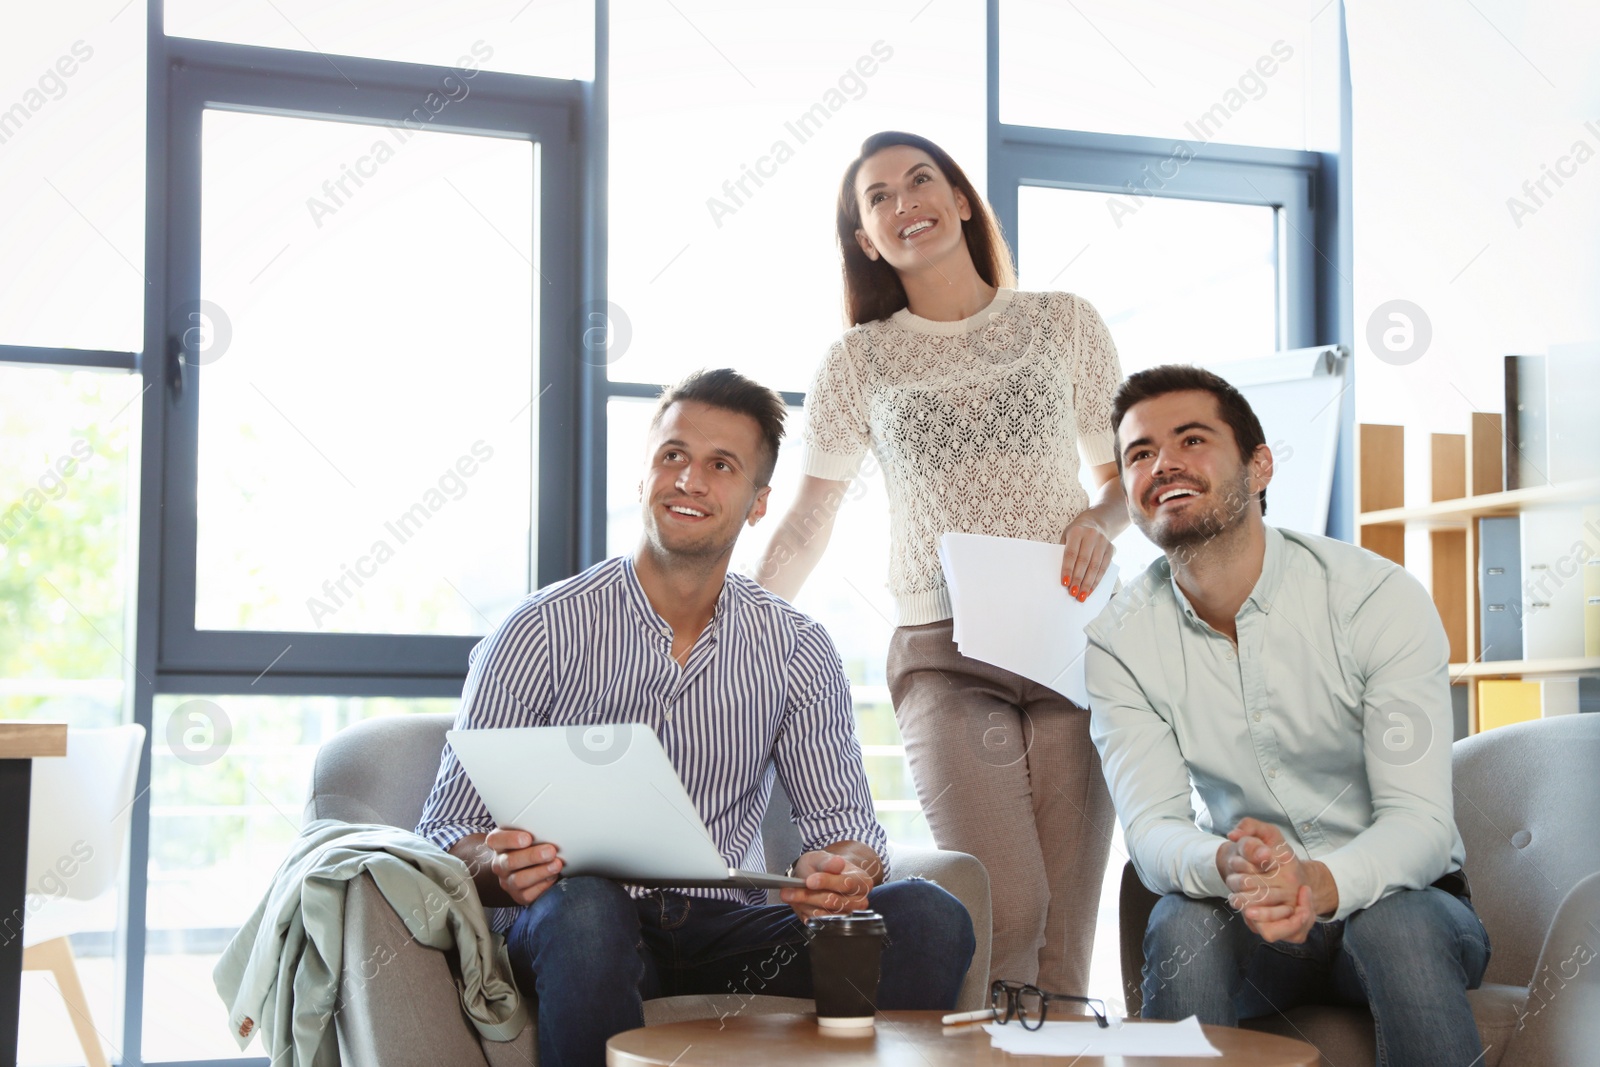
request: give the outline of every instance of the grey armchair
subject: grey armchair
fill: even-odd
[[[1465,845],[1474,905],[1490,936],[1492,958],[1482,986],[1468,995],[1486,1052],[1482,1067],[1585,1067],[1593,1062],[1600,1033],[1600,832],[1600,714],[1568,716],[1502,727],[1455,743],[1453,756],[1456,821]],[[1376,1046],[1371,1016],[1363,1007],[1305,1006],[1244,1023],[1246,1027],[1306,1040],[1319,1049],[1325,1067],[1374,1063]],[[1122,969],[1130,1016],[1139,1013],[1143,934],[1157,897],[1143,886],[1130,863],[1123,870],[1119,917]]]
[[[335,1022],[341,1057],[346,1067],[437,1066],[525,1067],[538,1061],[532,1024],[513,1042],[482,1041],[460,1010],[448,954],[415,944],[368,874],[351,881],[346,896],[340,1006]],[[433,783],[452,715],[414,715],[367,720],[342,731],[318,751],[303,820],[330,819],[414,828]],[[989,882],[985,868],[970,855],[928,849],[894,848],[891,856],[892,878],[922,877],[937,882],[965,903],[973,922],[978,945],[959,998],[961,1008],[975,1007],[986,1001],[991,929]],[[645,1003],[647,1024],[723,1015],[811,1011],[811,1002],[792,998],[730,995],[662,998]],[[762,830],[768,870],[783,870],[801,850],[798,835],[789,818],[789,800],[777,787]],[[383,963],[376,980],[356,980],[357,969],[375,958]]]

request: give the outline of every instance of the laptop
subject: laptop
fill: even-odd
[[[446,736],[464,770],[498,826],[523,830],[558,847],[565,876],[602,876],[633,885],[668,888],[803,888],[803,879],[733,868],[726,864],[652,728],[644,723],[498,729],[449,730]]]

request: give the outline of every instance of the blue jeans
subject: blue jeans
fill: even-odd
[[[1152,913],[1144,939],[1143,1017],[1173,1020],[1195,1015],[1205,1024],[1236,1026],[1239,1020],[1277,1013],[1297,1005],[1314,1003],[1367,1005],[1374,1019],[1379,1067],[1467,1067],[1478,1062],[1483,1050],[1465,992],[1480,985],[1490,954],[1489,938],[1469,901],[1433,887],[1421,890],[1402,890],[1338,922],[1315,924],[1304,944],[1265,943],[1221,899],[1197,900],[1176,893],[1163,896]]]
[[[755,906],[661,890],[635,900],[618,883],[596,877],[563,878],[519,914],[507,936],[508,954],[519,989],[537,1000],[540,1067],[586,1067],[604,1064],[606,1042],[613,1034],[644,1026],[643,1000],[691,993],[812,997],[811,973],[805,927],[788,905]],[[887,929],[878,999],[879,1009],[950,1009],[954,1004],[976,946],[971,921],[961,902],[934,883],[913,879],[883,885],[871,891],[868,905],[883,916]]]

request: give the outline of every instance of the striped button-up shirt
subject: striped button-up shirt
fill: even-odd
[[[628,557],[616,557],[530,596],[473,650],[456,727],[461,729],[643,722],[653,728],[728,866],[764,869],[761,827],[775,773],[788,791],[801,840],[808,851],[844,840],[861,841],[886,859],[885,834],[876,820],[855,732],[849,683],[826,629],[743,575],[728,573],[712,618],[682,666],[671,656],[672,629],[651,605]],[[447,850],[464,836],[493,830],[494,821],[448,745],[416,832]],[[766,900],[762,890],[708,889],[685,892],[754,903]],[[492,918],[496,929],[508,929],[516,910],[500,909]]]

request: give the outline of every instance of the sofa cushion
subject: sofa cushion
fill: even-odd
[[[1484,1067],[1495,1067],[1505,1053],[1518,1026],[1521,1013],[1528,998],[1528,989],[1517,986],[1485,983],[1477,990],[1469,991],[1468,997],[1485,1051]]]
[[[318,752],[303,820],[308,823],[317,819],[336,819],[347,822],[380,823],[411,831],[416,826],[436,778],[447,731],[453,727],[455,715],[444,713],[381,717],[365,720],[345,729],[324,744]]]
[[[1376,1052],[1374,1026],[1370,1015],[1363,1007],[1306,1005],[1281,1014],[1246,1020],[1242,1027],[1305,1041],[1320,1050],[1323,1067],[1342,1067],[1373,1062]],[[1468,997],[1486,1053],[1482,1067],[1496,1067],[1504,1053],[1517,1026],[1519,1014],[1527,998],[1527,990],[1512,986],[1487,984],[1468,993]]]

